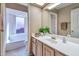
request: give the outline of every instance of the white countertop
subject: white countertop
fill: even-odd
[[[63,43],[61,38],[62,36],[57,35],[51,35],[51,34],[48,36],[53,36],[54,37],[55,36],[56,38],[56,42],[52,42],[49,40],[45,39],[41,37],[35,37],[33,33],[32,37],[33,37],[45,44],[51,47],[52,48],[53,48],[61,52],[62,53],[63,53],[69,56],[79,56],[79,44],[77,44],[73,42],[66,40],[66,43]]]

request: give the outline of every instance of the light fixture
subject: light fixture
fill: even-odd
[[[61,3],[56,3],[52,4],[52,5],[48,7],[49,10],[55,7]]]
[[[46,3],[35,3],[41,6],[42,6]]]

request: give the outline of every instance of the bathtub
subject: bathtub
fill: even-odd
[[[11,35],[7,41],[6,46],[6,51],[15,49],[25,46],[28,41],[28,39],[27,39],[25,34],[17,34],[15,35]]]

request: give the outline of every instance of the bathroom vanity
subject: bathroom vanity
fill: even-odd
[[[36,37],[33,33],[32,36],[32,43],[31,41],[32,45],[32,54],[35,56],[79,56],[79,44],[72,42],[66,39],[69,39],[66,37],[63,38],[63,36],[56,35],[52,34],[54,35],[48,34],[49,35],[40,36]],[[64,39],[64,40],[63,41],[63,39]]]

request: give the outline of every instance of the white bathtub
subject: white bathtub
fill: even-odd
[[[17,34],[19,35],[14,35],[10,36],[8,42],[7,40],[6,49],[7,51],[10,50],[18,48],[26,45],[26,42],[29,40],[27,39],[25,34]]]

